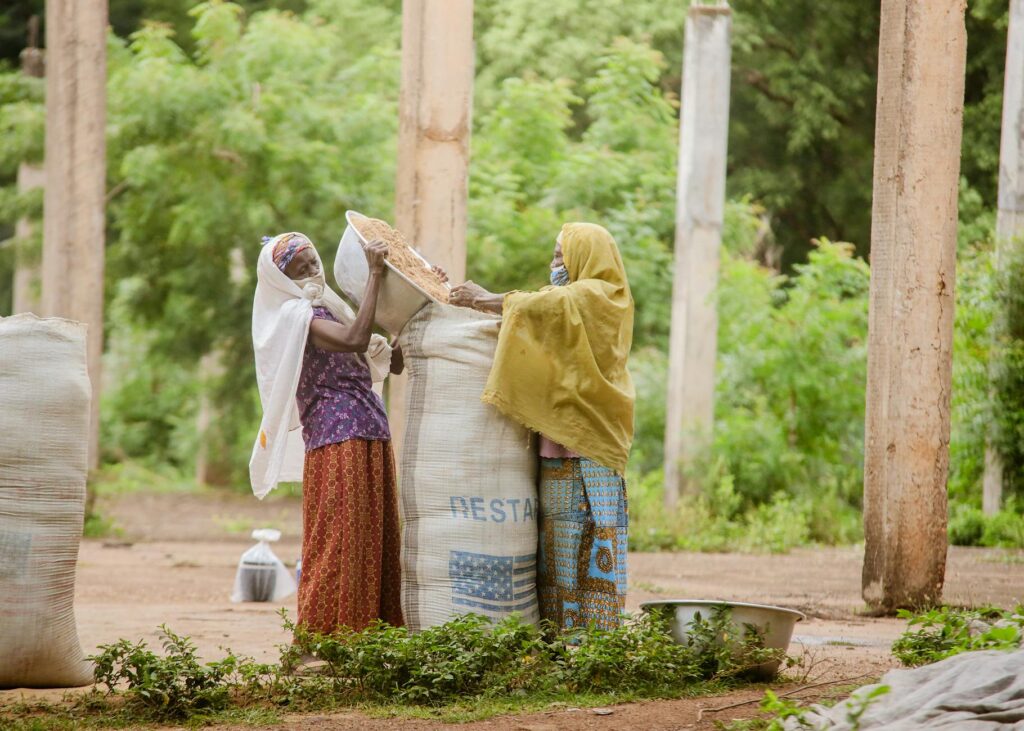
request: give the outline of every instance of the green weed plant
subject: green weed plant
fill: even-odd
[[[740,632],[721,608],[694,622],[688,643],[675,643],[669,629],[670,615],[661,611],[632,617],[616,630],[585,629],[561,635],[511,617],[495,624],[480,615],[467,615],[417,633],[379,623],[360,633],[344,630],[328,635],[311,632],[284,617],[285,627],[293,633],[293,642],[281,648],[280,663],[266,664],[231,654],[212,662],[201,662],[193,641],[162,626],[163,653],[154,652],[145,642],[122,640],[102,647],[94,658],[97,691],[77,703],[72,711],[87,720],[102,717],[111,722],[187,722],[193,725],[244,713],[323,710],[349,706],[380,713],[399,706],[443,713],[446,709],[501,708],[511,700],[529,707],[565,699],[598,698],[603,703],[639,698],[674,697],[727,687],[746,681],[748,672],[767,661],[782,659],[782,652],[766,648],[756,631]],[[312,658],[323,665],[316,673],[299,672]]]
[[[908,629],[893,643],[892,652],[905,666],[918,666],[933,663],[964,652],[980,650],[1015,650],[1020,648],[1024,630],[1024,605],[1012,610],[1004,610],[990,607],[977,609],[962,609],[943,607],[916,614],[902,609],[897,616],[908,621]]]
[[[781,697],[768,690],[760,704],[760,710],[767,715],[752,719],[742,720],[726,724],[718,724],[719,728],[729,731],[794,731],[813,731],[821,726],[811,719],[809,707],[802,701]],[[891,691],[888,685],[879,685],[866,694],[854,696],[847,701],[846,720],[850,731],[858,731],[861,727],[861,719],[866,712],[877,700]],[[835,700],[825,700],[821,705],[827,707],[834,705]]]

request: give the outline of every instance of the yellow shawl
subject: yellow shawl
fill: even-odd
[[[512,419],[583,456],[624,474],[633,436],[634,387],[626,364],[632,341],[634,306],[621,257],[611,233],[597,225],[571,222],[562,228],[562,251],[571,284],[546,288],[534,293],[512,292],[504,298],[503,318],[494,362],[482,399]]]

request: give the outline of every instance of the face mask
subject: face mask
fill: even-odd
[[[307,286],[313,285],[315,292],[315,298],[321,296],[326,283],[322,269],[318,274],[301,279],[293,280],[296,286],[301,290],[306,291]]]
[[[298,287],[302,289],[308,284],[316,284],[322,287],[325,283],[323,273],[322,273],[309,277],[301,279],[293,280]]]
[[[551,284],[555,286],[563,286],[569,284],[570,280],[568,272],[566,267],[563,265],[551,270],[550,277]]]

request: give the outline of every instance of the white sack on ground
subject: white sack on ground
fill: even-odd
[[[92,683],[91,667],[83,658],[73,611],[75,571],[82,529],[88,462],[90,387],[86,363],[86,327],[61,319],[41,319],[29,314],[0,319],[0,687],[74,687]]]
[[[497,620],[517,611],[525,621],[537,622],[538,609],[535,583],[538,511],[536,454],[529,432],[480,401],[496,348],[500,317],[432,303],[410,320],[399,337],[409,378],[406,394],[408,415],[400,469],[400,506],[403,523],[402,560],[402,603],[405,620],[412,631],[443,623],[456,615],[475,612]]]
[[[815,706],[804,724],[789,718],[784,726],[789,731],[807,729],[841,731],[913,731],[929,729],[947,729],[951,731],[1007,731],[1024,728],[1024,650],[1012,652],[990,651],[963,653],[934,664],[913,669],[889,671],[878,684],[866,686],[855,691],[850,698],[832,708]],[[855,712],[863,707],[866,699],[880,685],[889,686],[890,690],[870,702],[857,722]]]
[[[296,581],[280,559],[272,550],[269,543],[278,541],[282,535],[279,530],[266,528],[253,530],[251,536],[259,542],[243,553],[238,565],[234,587],[230,598],[231,602],[277,602],[289,596],[297,590]]]

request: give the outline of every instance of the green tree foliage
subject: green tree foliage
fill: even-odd
[[[191,58],[175,43],[166,25],[146,25],[126,43],[111,39],[108,142],[111,197],[108,216],[116,245],[108,249],[108,290],[120,319],[110,322],[115,339],[123,326],[145,334],[153,372],[133,373],[125,388],[136,388],[163,371],[156,388],[182,368],[192,369],[202,354],[217,350],[225,376],[215,387],[228,414],[217,423],[221,450],[238,449],[226,459],[238,467],[255,413],[253,398],[239,399],[238,393],[251,393],[253,373],[249,325],[255,264],[261,235],[296,229],[306,232],[331,256],[347,207],[390,214],[394,156],[388,154],[397,130],[397,34],[389,12],[347,1],[316,4],[307,20],[273,10],[255,15],[246,23],[239,6],[211,1],[193,9],[196,52]],[[173,401],[177,412],[169,422],[187,426],[186,415],[195,400]],[[159,450],[174,440],[160,440],[147,448]],[[375,44],[356,43],[362,37],[376,38]]]
[[[734,87],[730,131],[730,190],[751,194],[773,212],[776,232],[784,246],[787,264],[802,260],[815,236],[855,242],[862,256],[867,250],[869,240],[872,160],[879,10],[878,4],[843,0],[822,5],[808,0],[738,0],[733,5],[736,15],[736,36],[734,56]]]
[[[954,340],[953,387],[951,395],[951,425],[949,490],[953,499],[975,501],[980,508],[980,492],[977,488],[984,472],[985,439],[991,425],[992,411],[989,396],[989,364],[993,308],[992,289],[991,247],[983,246],[969,249],[962,253],[958,261]]]
[[[853,255],[852,246],[822,240],[804,263],[788,278],[734,253],[724,256],[717,302],[719,314],[719,349],[713,446],[695,475],[707,488],[697,504],[685,503],[679,515],[667,516],[662,512],[660,472],[652,479],[639,479],[644,472],[661,468],[661,439],[664,432],[664,388],[665,356],[656,351],[643,351],[633,361],[639,389],[637,449],[632,457],[637,479],[631,489],[632,510],[642,524],[654,526],[655,534],[634,536],[637,547],[674,547],[705,550],[733,549],[785,550],[810,538],[828,542],[853,540],[858,534],[862,471],[866,358],[868,266]]]
[[[481,0],[475,4],[475,31],[478,49],[478,95],[485,109],[493,107],[500,99],[499,87],[503,79],[533,74],[548,79],[569,79],[578,84],[593,77],[601,66],[600,57],[619,37],[647,44],[668,56],[672,63],[664,72],[666,89],[678,92],[678,77],[681,60],[681,34],[685,19],[686,4],[672,0],[644,0],[628,3],[610,2],[606,0]]]
[[[730,143],[730,192],[736,196],[750,194],[771,211],[787,264],[802,260],[815,236],[855,242],[861,255],[867,252],[879,5],[852,0],[831,0],[825,5],[804,0],[734,0],[734,69]],[[569,79],[579,92],[600,67],[600,58],[618,37],[645,43],[668,58],[657,83],[673,95],[678,92],[686,4],[667,0],[637,0],[627,3],[599,0],[477,0],[475,19],[478,57],[477,113],[487,115],[501,100],[504,79],[531,75],[550,80]],[[964,172],[971,186],[979,190],[988,206],[994,204],[1007,10],[1005,0],[974,0],[967,9],[969,39],[964,138]],[[167,23],[187,51],[195,49],[188,12],[194,0],[110,0],[110,20],[115,33],[126,38],[144,19]],[[0,56],[15,64],[25,37],[24,24],[31,13],[42,14],[42,0],[11,0],[0,15]],[[239,3],[250,15],[271,8],[299,13],[325,4],[298,0],[244,0]],[[398,28],[399,0],[379,0],[367,4],[367,12],[386,12]],[[587,128],[585,109],[575,109],[573,129],[578,133]],[[368,32],[356,34],[360,45],[375,37]]]
[[[565,82],[511,78],[502,83],[502,100],[483,120],[473,142],[473,169],[471,177],[469,274],[498,289],[537,287],[546,283],[548,262],[562,221],[599,220],[609,228],[620,243],[637,304],[636,344],[663,343],[667,340],[671,291],[671,239],[674,223],[675,123],[671,100],[655,86],[663,64],[660,54],[643,45],[622,39],[598,59],[601,66],[585,87],[589,99],[583,111],[592,123],[578,139],[569,134],[574,110],[584,103]]]
[[[933,663],[961,653],[984,650],[1016,651],[1020,648],[1024,626],[1024,607],[1008,610],[991,607],[984,607],[976,609],[961,609],[941,607],[918,614],[905,610],[900,610],[899,617],[907,621],[907,630],[893,643],[892,652],[904,665],[913,667]]]
[[[797,488],[807,497],[826,492],[836,493],[853,504],[859,504],[863,447],[863,387],[866,377],[866,351],[868,267],[852,254],[852,247],[823,241],[789,281],[769,275],[754,264],[743,260],[727,260],[719,298],[722,321],[720,328],[720,368],[716,396],[716,451],[748,497],[766,499],[776,492]]]
[[[165,23],[172,28],[185,47],[193,49],[193,40],[190,35],[192,24],[189,13],[196,0],[108,0],[108,18],[110,27],[118,35],[126,37],[139,28],[144,21]],[[45,22],[45,0],[5,0],[0,11],[0,63],[17,64],[19,55],[27,40],[28,19],[34,15],[42,19],[40,44],[43,45],[43,33]],[[306,8],[307,0],[241,0],[238,4],[250,13],[270,8],[300,12]]]
[[[967,7],[966,21],[969,45],[965,91],[962,170],[971,187],[979,191],[985,204],[990,207],[995,207],[998,175],[1000,133],[1009,3],[1004,0],[971,0]]]
[[[1020,239],[1005,244],[996,278],[995,297],[997,314],[994,330],[992,381],[994,399],[993,410],[995,425],[993,439],[1003,463],[1004,485],[1017,497],[1024,497],[1024,243]]]
[[[14,222],[22,215],[39,217],[41,213],[41,196],[38,191],[20,195],[15,184],[18,167],[23,162],[38,162],[42,159],[44,119],[43,98],[44,86],[41,80],[27,77],[19,73],[0,73],[0,137],[4,142],[0,147],[0,312],[9,312],[12,304],[13,275],[16,257],[38,253],[40,240],[22,241],[14,239]]]
[[[0,10],[0,65],[6,63],[15,67],[19,61],[20,52],[28,44],[28,26],[29,18],[33,15],[42,15],[45,0],[7,0]]]
[[[863,257],[869,244],[879,5],[858,0],[734,0],[733,72],[729,142],[729,191],[732,196],[750,195],[770,212],[787,268],[805,258],[816,236],[853,242]],[[503,78],[532,74],[548,80],[570,79],[579,91],[598,69],[601,52],[620,36],[648,44],[668,60],[659,77],[659,86],[673,95],[679,92],[684,4],[661,0],[621,3],[593,0],[488,0],[477,3],[478,103],[486,112],[500,101],[496,86]],[[978,0],[969,4],[967,19],[969,36],[964,139],[964,172],[971,187],[980,191],[987,206],[994,206],[1007,10],[1005,1]],[[573,115],[577,130],[587,129],[587,116],[581,111]]]

